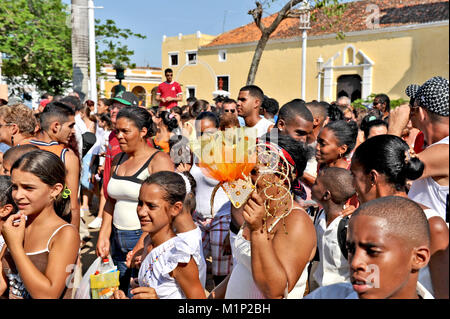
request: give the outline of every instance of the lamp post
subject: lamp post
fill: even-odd
[[[321,79],[323,72],[323,61],[324,63],[322,56],[319,56],[316,63],[318,72],[318,94],[317,101],[320,101],[321,99]]]
[[[302,2],[299,8],[299,29],[302,30],[302,60],[301,91],[301,96],[303,100],[305,100],[306,82],[306,61],[307,39],[307,30],[311,28],[310,25],[310,17],[311,11],[310,13],[311,8],[307,0]]]
[[[119,84],[115,86],[114,87],[114,94],[115,96],[122,91],[126,91],[126,89],[121,83],[124,78],[125,78],[124,73],[125,69],[122,65],[117,63],[114,67],[114,68],[116,72],[115,78],[119,80]]]

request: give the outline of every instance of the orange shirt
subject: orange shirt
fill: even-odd
[[[67,152],[68,148],[66,148],[63,144],[59,144],[59,143],[55,141],[49,142],[50,143],[34,140],[30,140],[23,143],[24,144],[31,144],[37,146],[39,149],[48,151],[53,153],[56,155],[65,163],[65,153]]]

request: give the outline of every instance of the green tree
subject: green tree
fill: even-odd
[[[95,33],[96,35],[96,46],[97,52],[96,56],[97,66],[97,70],[99,73],[101,65],[108,64],[121,65],[125,67],[133,68],[137,66],[133,62],[132,64],[130,58],[134,53],[134,51],[129,49],[127,45],[122,44],[119,39],[127,39],[133,37],[141,39],[146,39],[146,36],[138,33],[135,33],[127,28],[124,29],[118,28],[114,21],[109,19],[102,24],[100,20],[96,19]]]
[[[20,88],[25,85],[35,85],[38,91],[60,94],[72,86],[72,49],[70,15],[69,7],[60,0],[0,0],[0,51],[3,55],[2,75],[11,86]],[[135,37],[145,40],[145,36],[134,32],[126,28],[118,28],[113,20],[108,20],[104,23],[96,19],[97,65],[97,79],[100,75],[100,67],[105,64],[120,64],[126,67],[135,67],[134,63],[131,63],[131,56],[135,53],[126,46],[120,40]],[[16,94],[20,92],[12,92]]]
[[[48,91],[59,95],[65,88],[70,87],[72,70],[70,29],[66,23],[68,15],[66,5],[59,0],[1,0],[0,5],[0,50],[3,54],[2,74],[6,79],[7,83],[19,87],[28,84],[35,85],[39,91]]]

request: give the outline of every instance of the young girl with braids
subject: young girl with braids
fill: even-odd
[[[7,247],[2,262],[2,273],[0,280],[5,288],[0,294],[8,296],[12,299],[33,298],[55,299],[71,297],[70,279],[77,261],[80,243],[78,229],[68,222],[70,215],[65,215],[65,211],[70,211],[70,191],[64,186],[65,176],[65,166],[58,156],[47,151],[37,150],[25,154],[13,164],[11,170],[12,196],[20,212],[9,216],[3,224],[2,231]]]
[[[199,278],[199,272],[196,260],[196,251],[174,232],[174,221],[182,212],[186,195],[186,184],[183,177],[176,173],[168,171],[160,171],[149,176],[141,186],[137,211],[143,231],[149,233],[152,245],[152,249],[142,262],[138,277],[139,287],[132,289],[133,299],[152,299],[156,298],[165,299],[201,299],[206,298],[205,292]],[[120,290],[114,293],[114,299],[126,299],[125,293]]]

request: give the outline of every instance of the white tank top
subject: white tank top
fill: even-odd
[[[449,193],[449,186],[442,186],[437,183],[431,176],[426,178],[420,179],[414,181],[408,194],[408,197],[412,200],[437,211],[442,218],[448,223],[446,219],[446,207],[447,197]],[[430,147],[440,144],[449,144],[449,136],[429,146]]]
[[[134,230],[141,229],[140,222],[137,213],[137,209],[139,193],[142,183],[150,174],[147,167],[155,155],[160,152],[155,152],[139,170],[132,176],[118,176],[116,173],[119,166],[125,153],[122,153],[115,171],[113,173],[108,184],[107,189],[108,195],[116,201],[114,208],[113,219],[113,225],[120,230]]]
[[[242,236],[243,229],[242,227],[235,239],[233,244],[234,248],[233,250],[236,263],[233,266],[232,272],[226,289],[225,299],[266,299],[265,297],[259,289],[253,279],[251,261],[251,242],[247,240]],[[308,276],[308,263],[305,267],[298,281],[290,293],[285,293],[285,299],[302,299],[306,288],[306,284]]]

